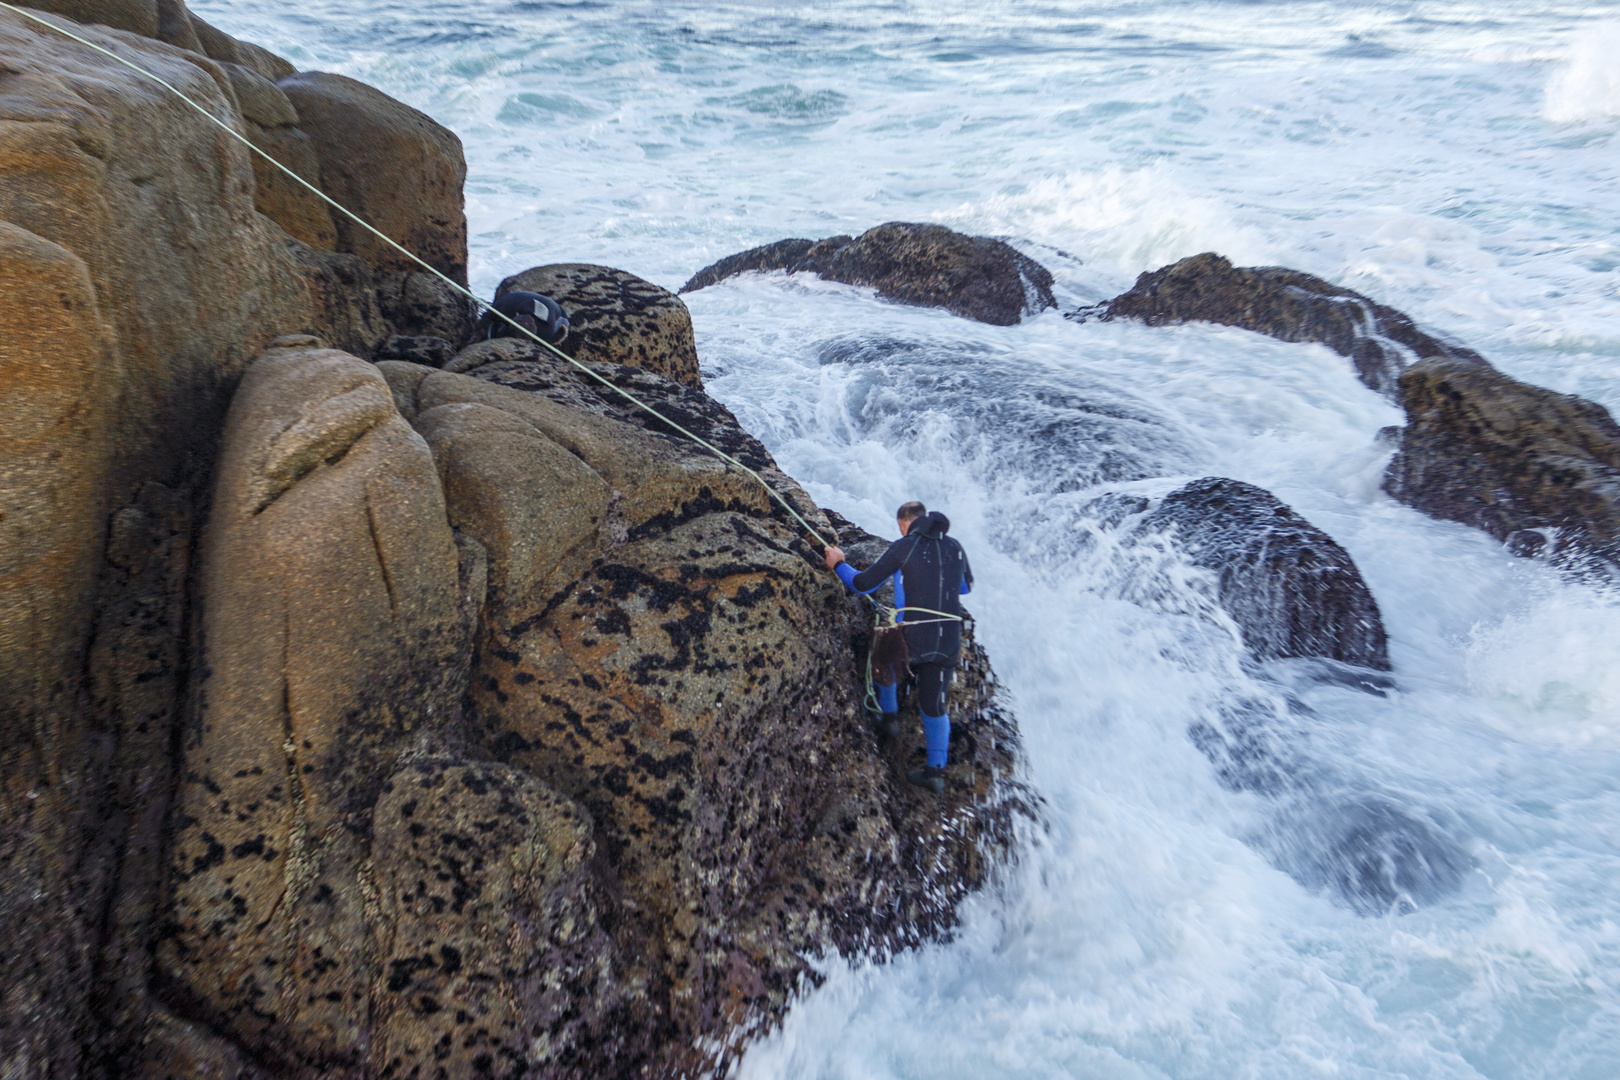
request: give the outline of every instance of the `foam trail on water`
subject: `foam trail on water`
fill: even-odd
[[[1580,30],[1566,60],[1549,80],[1543,110],[1547,118],[1556,123],[1570,123],[1620,117],[1620,21],[1586,25]]]

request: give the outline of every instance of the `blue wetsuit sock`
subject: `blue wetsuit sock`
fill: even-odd
[[[930,716],[925,714],[922,716],[927,752],[927,763],[929,767],[942,768],[946,766],[948,758],[950,723],[948,716]]]
[[[885,715],[885,720],[890,718],[899,710],[897,686],[893,685],[878,685],[876,688],[880,711]]]

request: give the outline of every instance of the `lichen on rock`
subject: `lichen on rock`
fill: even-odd
[[[535,267],[504,279],[496,289],[496,298],[516,290],[540,293],[557,301],[571,321],[571,331],[558,345],[564,353],[579,360],[605,362],[644,369],[699,390],[702,386],[690,313],[679,297],[652,283],[621,270],[587,264],[558,264]]]

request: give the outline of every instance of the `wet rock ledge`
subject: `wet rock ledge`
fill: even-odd
[[[10,14],[1,15],[0,174],[0,367],[10,386],[0,436],[0,924],[0,1075],[21,1078],[687,1076],[721,1070],[815,978],[808,957],[886,954],[949,931],[957,902],[990,875],[1031,799],[1016,779],[1018,741],[981,648],[970,644],[951,702],[957,746],[943,799],[903,783],[923,752],[920,729],[880,746],[863,715],[861,674],[871,612],[821,567],[818,551],[763,490],[623,400],[623,387],[749,463],[821,530],[868,559],[882,543],[823,513],[702,385],[681,300],[624,271],[570,264],[534,268],[506,283],[563,292],[579,317],[565,348],[602,381],[517,341],[461,347],[471,322],[465,305],[254,163],[243,148],[128,70]],[[425,116],[346,78],[305,72],[195,20],[177,0],[61,0],[58,15],[101,23],[77,31],[157,72],[460,281],[467,264],[460,142]]]

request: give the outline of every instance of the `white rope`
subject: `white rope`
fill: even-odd
[[[829,542],[771,485],[753,469],[667,417],[628,391],[620,387],[502,313],[342,205],[255,145],[251,141],[173,85],[149,70],[40,16],[1,0],[0,7],[30,21],[46,27],[127,67],[157,83],[250,150],[312,192],[326,203],[447,284],[456,291],[590,377],[629,400],[633,404],[757,481],[818,543],[829,547]]]

